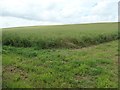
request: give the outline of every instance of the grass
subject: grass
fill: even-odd
[[[117,88],[118,86],[118,41],[119,37],[118,34],[117,23],[99,23],[95,24],[68,25],[48,26],[40,26],[24,27],[8,28],[4,28],[2,31],[2,38],[0,38],[0,42],[2,39],[2,44],[0,44],[1,45],[3,45],[2,51],[3,73],[3,88],[78,88],[76,87],[83,88]]]
[[[3,29],[3,37],[2,39],[3,45],[8,45],[18,47],[36,47],[36,49],[42,49],[59,48],[77,48],[86,47],[92,45],[100,44],[101,43],[110,41],[115,40],[119,38],[118,36],[117,23],[100,23],[96,24],[89,24],[73,25],[69,25],[51,26],[45,26],[27,27],[23,27],[11,28],[7,28]]]
[[[72,87],[77,88],[75,87],[84,88],[117,88],[118,86],[118,60],[118,52],[117,54],[118,48],[118,41],[113,41],[111,42],[102,44],[85,48],[79,49],[45,49],[37,50],[33,47],[34,48],[19,48],[8,46],[3,46],[3,87],[6,88],[34,88],[59,88]]]

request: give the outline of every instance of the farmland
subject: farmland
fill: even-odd
[[[35,47],[39,49],[57,48],[77,48],[84,47],[97,44],[104,42],[115,40],[119,37],[118,36],[117,23],[110,23],[106,24],[102,23],[104,24],[92,24],[84,25],[86,24],[80,25],[69,25],[51,26],[44,26],[38,27],[40,26],[32,27],[25,27],[13,28],[3,29],[3,45],[9,45],[19,47]]]
[[[96,24],[65,25],[47,26],[37,26],[25,27],[7,28],[3,29],[2,32],[3,38],[2,36],[2,41],[3,47],[2,52],[3,61],[2,59],[3,65],[3,87],[6,88],[62,88],[77,88],[75,87],[84,88],[106,88],[104,87],[113,88],[117,88],[118,86],[118,41],[119,37],[118,34],[117,23],[100,23]]]

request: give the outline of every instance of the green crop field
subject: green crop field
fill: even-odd
[[[116,23],[99,23],[95,24],[85,24],[67,25],[45,26],[36,26],[26,27],[6,28],[2,29],[2,42],[3,46],[2,50],[2,54],[3,70],[2,68],[3,76],[3,88],[79,88],[117,88],[118,86],[118,38],[119,40],[118,31],[118,24]]]
[[[75,25],[71,25],[53,26],[43,26],[29,27],[13,28],[3,29],[3,45],[9,45],[19,47],[35,47],[39,49],[56,48],[78,48],[92,45],[113,40],[116,40],[118,37],[117,23],[110,23],[106,24],[104,23],[102,24],[97,24]]]

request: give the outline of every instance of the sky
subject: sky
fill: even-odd
[[[44,25],[53,25],[70,24],[74,24],[89,23],[108,22],[117,22],[118,20],[118,1],[120,0],[0,0],[0,28],[14,27],[25,26]]]

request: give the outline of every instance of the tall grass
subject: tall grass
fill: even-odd
[[[73,25],[49,26],[40,26],[26,27],[8,28],[3,29],[2,33],[3,35],[2,42],[3,40],[3,45],[8,45],[18,47],[35,47],[39,49],[52,48],[79,48],[84,47],[101,43],[118,39],[118,36],[117,23],[100,23],[96,24],[89,24]]]

